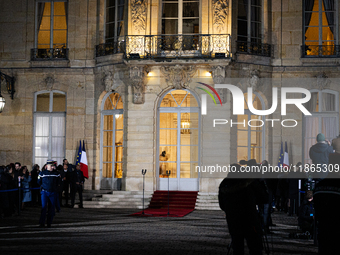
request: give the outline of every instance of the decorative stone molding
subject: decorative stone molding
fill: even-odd
[[[254,90],[260,86],[260,81],[259,72],[258,70],[254,70],[250,72],[249,84],[253,89]]]
[[[192,66],[176,65],[174,66],[163,66],[161,67],[161,71],[165,77],[166,81],[169,86],[173,86],[176,89],[182,89],[188,86],[189,82],[196,72],[196,68]]]
[[[53,88],[55,81],[55,79],[53,77],[49,76],[45,78],[44,81],[45,85],[47,90],[51,91]]]
[[[110,92],[116,90],[119,86],[121,82],[119,78],[119,73],[117,72],[108,71],[104,73],[103,82],[104,87],[105,85],[105,91]]]
[[[130,79],[133,90],[133,103],[136,104],[143,104],[145,100],[145,79],[147,70],[147,66],[133,66],[131,67],[130,68]]]
[[[329,85],[331,82],[329,78],[328,77],[324,71],[323,73],[321,73],[316,76],[315,75],[316,81],[316,85],[317,89],[322,90],[329,86]]]
[[[214,33],[220,33],[224,31],[225,29],[227,21],[228,9],[228,4],[229,6],[228,0],[212,0],[213,19]]]
[[[213,77],[214,84],[224,84],[225,80],[226,72],[226,70],[224,66],[214,66],[211,68],[212,74],[212,79]],[[216,89],[217,92],[220,96],[222,103],[226,103],[227,98],[226,91],[223,89]]]
[[[133,26],[135,31],[139,33],[142,31],[145,31],[146,27],[147,9],[147,0],[131,0],[131,17]]]

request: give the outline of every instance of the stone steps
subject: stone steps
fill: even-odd
[[[221,210],[219,206],[218,197],[218,193],[210,193],[198,192],[198,194],[195,209],[198,210]]]
[[[109,194],[104,194],[100,197],[94,197],[89,201],[84,201],[84,207],[87,208],[122,208],[139,209],[143,209],[143,191],[113,191]],[[148,207],[150,201],[152,196],[153,192],[148,191],[144,193],[144,208]]]

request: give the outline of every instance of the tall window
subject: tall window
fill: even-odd
[[[166,182],[167,176],[166,170],[172,171],[169,177],[173,179],[170,183],[171,189],[188,190],[197,190],[197,181],[198,173],[195,168],[199,163],[199,124],[200,116],[199,109],[196,98],[187,90],[171,90],[162,100],[158,109],[159,113],[158,154],[158,165],[160,181],[160,189],[165,189]]]
[[[62,49],[67,47],[67,0],[60,0],[56,1],[52,0],[38,0],[36,7],[36,32],[35,36],[36,48],[41,49]]]
[[[334,45],[338,44],[337,41],[337,37],[338,25],[337,18],[338,0],[304,0],[304,43],[305,47],[304,54],[307,55],[334,55]]]
[[[115,185],[114,179],[122,178],[123,172],[123,106],[123,102],[121,96],[117,93],[111,93],[106,95],[102,108],[101,144],[101,148],[102,156],[101,155],[102,181],[101,188],[116,188]]]
[[[264,158],[265,153],[264,140],[264,120],[262,116],[254,115],[248,110],[248,97],[245,93],[245,103],[244,101],[245,115],[238,115],[237,120],[237,161],[243,160],[256,159],[257,162],[261,162]],[[254,92],[253,96],[253,100],[251,103],[253,104],[254,108],[260,110],[264,108],[264,105],[262,100],[258,94]],[[247,124],[250,120],[250,125]]]
[[[66,108],[66,96],[64,92],[56,91],[44,91],[35,93],[34,116],[34,133],[33,162],[42,166],[46,163],[47,159],[57,160],[58,164],[62,164],[63,158],[65,158],[65,130],[66,122],[65,124]]]
[[[199,34],[199,0],[162,0],[162,23],[161,30],[162,28],[161,34]]]
[[[262,21],[261,23],[262,17],[261,13],[262,11],[262,0],[239,0],[238,3],[238,14],[237,41],[244,42],[261,43],[262,39],[261,31]]]
[[[333,91],[329,90],[311,90],[311,100],[306,104],[306,108],[313,114],[310,116],[305,116],[304,121],[304,163],[312,163],[309,157],[309,151],[310,147],[316,143],[316,137],[318,133],[323,133],[327,140],[331,141],[338,136],[339,132],[339,127],[338,92]]]
[[[106,0],[106,16],[105,37],[105,42],[117,42],[119,38],[119,36],[124,36],[124,0]]]

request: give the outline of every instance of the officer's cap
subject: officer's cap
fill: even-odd
[[[46,164],[49,165],[53,165],[54,163],[54,161],[52,160],[47,160]]]

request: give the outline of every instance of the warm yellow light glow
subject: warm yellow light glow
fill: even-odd
[[[206,71],[205,74],[205,76],[210,77],[212,76],[212,72],[210,71]]]
[[[154,76],[154,73],[150,71],[151,72],[148,72],[147,76],[151,76],[149,77]]]

